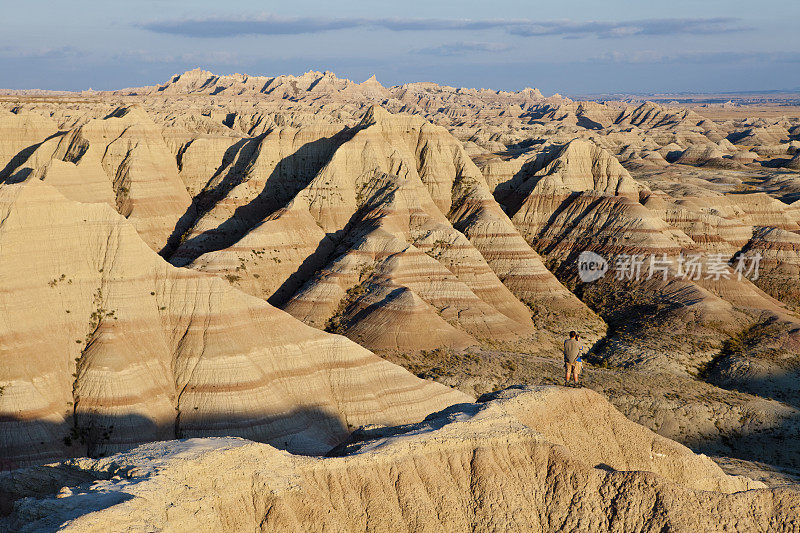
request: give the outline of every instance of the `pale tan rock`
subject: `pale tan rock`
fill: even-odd
[[[620,196],[637,197],[642,186],[636,183],[625,168],[610,153],[590,142],[579,140],[574,140],[563,146],[552,146],[534,160],[529,160],[527,172],[517,172],[511,180],[495,188],[495,194],[513,215],[527,198],[538,197],[568,196],[574,192],[591,191]]]
[[[731,159],[726,159],[724,154],[721,149],[713,145],[708,146],[696,145],[692,145],[684,151],[674,163],[698,166],[704,166],[716,168],[738,168],[737,163]]]
[[[757,126],[746,130],[734,141],[735,145],[750,147],[767,148],[772,147],[788,140],[788,133],[786,129],[776,124],[762,127]]]
[[[789,169],[796,170],[800,170],[800,151],[799,151],[795,153],[795,155],[786,163],[785,167]]]
[[[556,281],[521,237],[488,192],[482,176],[455,139],[444,130],[412,115],[393,115],[373,105],[354,130],[308,138],[316,130],[308,130],[302,138],[288,129],[271,133],[248,152],[245,144],[228,174],[234,185],[207,189],[221,198],[196,224],[170,260],[181,265],[201,251],[208,250],[190,265],[226,275],[245,291],[283,305],[291,314],[319,328],[333,328],[357,339],[373,339],[372,349],[432,349],[439,346],[463,346],[479,339],[515,340],[533,333],[529,309],[517,299],[522,296],[529,304],[561,306],[596,322],[596,318]],[[394,302],[391,308],[427,316],[445,336],[418,336],[412,328],[415,319],[398,320],[399,333],[385,334],[388,314],[374,315],[381,301]],[[314,162],[289,175],[295,164],[280,162],[282,156],[298,162],[309,156]],[[512,249],[495,253],[499,230]],[[299,146],[319,146],[321,151],[292,153]],[[274,154],[273,144],[291,143]],[[243,180],[235,172],[236,167],[246,168]],[[271,167],[255,172],[269,158]],[[262,182],[267,173],[279,177]],[[398,347],[387,341],[398,338]],[[238,243],[232,238],[243,233]]]
[[[611,395],[630,417],[690,445],[759,460],[760,437],[768,460],[794,467],[795,414],[755,430],[751,419],[768,417],[774,407],[730,408],[738,393],[706,385],[701,380],[796,404],[798,332],[793,247],[800,217],[797,173],[781,168],[796,154],[799,121],[787,106],[788,119],[754,108],[757,118],[742,118],[743,109],[613,102],[575,102],[557,95],[547,99],[535,90],[511,92],[416,83],[384,88],[375,78],[360,84],[318,71],[299,76],[221,76],[199,71],[183,74],[160,86],[119,92],[4,94],[0,107],[13,115],[0,136],[16,158],[2,177],[5,183],[41,180],[82,204],[107,203],[127,214],[129,205],[114,186],[116,174],[152,182],[182,202],[152,203],[165,217],[145,223],[130,215],[150,244],[177,265],[216,274],[229,284],[269,303],[288,306],[320,327],[340,332],[421,374],[476,394],[518,382],[560,379],[559,345],[569,328],[584,332],[587,346],[605,335],[605,325],[586,305],[600,313],[613,327],[596,349],[594,361],[609,366],[595,384],[621,381]],[[764,271],[756,281],[722,280],[646,280],[638,285],[614,279],[613,271],[597,284],[576,281],[575,256],[587,248],[614,260],[620,253],[667,254],[674,277],[680,254],[718,254],[732,266],[736,253],[762,251]],[[112,352],[125,361],[138,356],[142,340],[125,340]],[[522,181],[545,195],[518,194],[526,212],[504,200]],[[559,164],[549,157],[563,147],[572,147]],[[674,390],[674,397],[651,400],[660,388]],[[107,164],[88,161],[109,148]],[[153,423],[144,433],[171,432]],[[335,157],[326,181],[316,180]],[[160,418],[172,405],[151,407]],[[532,176],[552,163],[551,176]],[[8,284],[23,276],[15,270]]]
[[[182,241],[171,256],[171,263],[183,267],[204,253],[220,250],[234,244],[265,218],[284,206],[311,180],[330,157],[332,152],[341,140],[333,138],[342,128],[333,128],[329,125],[319,125],[303,129],[291,128],[275,130],[264,136],[246,140],[230,147],[228,161],[218,160],[214,163],[201,163],[206,170],[208,181],[197,198],[198,210],[196,220],[183,232]]]
[[[703,317],[690,334],[727,337],[749,320],[780,320],[787,334],[798,326],[797,320],[784,306],[746,279],[742,279],[725,263],[749,241],[753,226],[758,223],[794,228],[795,210],[764,193],[725,195],[700,188],[691,189],[707,196],[695,198],[692,191],[673,199],[663,193],[654,193],[636,182],[608,153],[596,148],[596,158],[584,141],[574,141],[565,147],[545,149],[535,160],[529,158],[531,170],[519,172],[507,183],[505,197],[500,199],[513,215],[512,220],[525,238],[549,259],[562,277],[581,283],[575,266],[580,251],[589,250],[607,259],[612,274],[591,286],[583,285],[584,295],[597,307],[610,314],[609,302],[618,302],[619,293],[631,293],[631,299],[654,293],[653,304],[667,306],[661,318],[672,330],[693,317]],[[669,357],[658,356],[659,350],[617,349],[609,358],[622,366],[629,357],[640,368],[681,373],[698,371],[713,356],[702,349],[673,350]],[[702,274],[687,278],[681,269],[681,261],[695,254],[701,261]],[[621,274],[619,260],[636,255],[642,267]],[[651,274],[648,262],[652,257],[669,268],[666,277]],[[720,254],[724,276],[708,276],[713,254]],[[648,331],[662,343],[664,329],[655,325]],[[599,157],[614,162],[604,165],[588,164]]]
[[[604,531],[711,531],[792,530],[797,525],[798,493],[790,489],[765,490],[762,483],[726,475],[710,460],[626,420],[594,392],[542,388],[502,392],[486,404],[464,405],[435,415],[422,424],[392,428],[364,428],[354,443],[340,451],[341,457],[311,458],[292,456],[267,445],[232,439],[198,439],[147,446],[106,460],[74,462],[73,469],[100,477],[121,474],[124,478],[99,482],[81,493],[82,501],[97,502],[99,510],[89,513],[76,508],[70,498],[48,498],[45,494],[26,500],[12,517],[23,531],[67,520],[66,531],[145,530],[178,530],[188,527],[199,530],[232,531],[245,529],[383,531],[400,529],[466,531],[493,529],[539,531],[581,530]],[[608,514],[609,500],[613,501],[614,513]]]
[[[643,189],[611,154],[593,144],[577,140],[559,148],[554,148],[536,163],[531,174],[518,174],[506,188],[507,192],[504,198],[500,199],[512,214],[512,220],[529,241],[537,237],[548,225],[553,226],[553,216],[571,202],[580,205],[582,210],[586,206],[595,207],[590,203],[602,196],[614,196],[597,213],[611,214],[607,207],[614,203],[627,206],[626,209],[637,209],[638,202],[624,199],[638,199],[639,190]],[[644,210],[633,218],[645,220],[649,218]],[[568,218],[577,205],[560,216]],[[585,218],[585,224],[593,224],[598,221]],[[637,231],[637,239],[641,238],[644,233]],[[657,226],[661,224],[666,228],[662,222],[652,222]]]
[[[780,201],[764,193],[755,193],[751,194],[732,195],[728,198],[740,207],[745,213],[745,218],[752,226],[769,226],[792,231],[800,231],[800,211],[791,207]]]
[[[623,111],[615,120],[615,124],[622,125],[632,125],[641,128],[646,127],[650,128],[669,127],[674,127],[676,126],[684,128],[697,126],[702,121],[702,117],[693,111],[689,110],[679,110],[675,111],[669,110],[653,102],[646,102],[635,108],[629,108]]]
[[[0,109],[0,130],[2,134],[0,138],[0,178],[5,178],[5,174],[14,169],[26,155],[23,151],[33,149],[36,145],[57,132],[57,125],[52,121],[34,113],[26,112],[13,113]]]
[[[318,269],[323,267],[336,248],[336,244],[317,224],[301,201],[297,200],[278,210],[256,226],[235,244],[221,250],[204,254],[191,263],[191,268],[220,275],[245,292],[268,300],[275,305],[283,305]]]
[[[217,172],[223,170],[225,165],[231,163],[225,157],[236,148],[236,144],[245,143],[244,139],[225,136],[203,136],[190,139],[178,148],[179,177],[184,184],[190,196],[193,197],[200,193]]]
[[[414,420],[466,397],[442,386],[422,381],[344,338],[312,329],[260,300],[243,294],[216,277],[170,266],[145,245],[131,224],[105,204],[80,204],[68,200],[53,188],[35,180],[0,188],[0,278],[8,280],[2,293],[0,330],[2,445],[4,459],[23,465],[74,453],[106,453],[151,440],[202,435],[242,435],[296,451],[319,453],[345,438],[349,426]]]
[[[156,126],[142,109],[137,107],[119,108],[108,118],[90,120],[81,126],[43,144],[29,157],[15,167],[15,181],[37,178],[48,181],[71,199],[86,202],[107,202],[135,225],[140,235],[152,249],[159,251],[166,245],[178,221],[190,206],[190,198],[179,178],[175,161]]]
[[[759,264],[759,276],[755,283],[766,292],[781,301],[797,305],[800,301],[797,281],[800,277],[800,237],[795,233],[772,227],[758,227],[754,232],[751,239],[741,250],[745,257],[757,254],[761,257]]]
[[[745,221],[746,217],[744,210],[724,196],[711,196],[701,197],[685,196],[675,200],[662,191],[643,195],[642,204],[671,226],[682,231],[696,244],[700,245],[709,253],[722,253],[729,257],[744,246],[752,235],[752,226]]]

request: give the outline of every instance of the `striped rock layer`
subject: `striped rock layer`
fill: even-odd
[[[104,203],[82,204],[69,200],[54,188],[36,180],[0,187],[0,354],[0,384],[0,448],[3,459],[17,465],[48,460],[66,455],[103,454],[153,440],[210,435],[239,435],[301,453],[322,453],[343,439],[353,427],[368,423],[386,424],[419,420],[430,412],[467,398],[443,386],[421,380],[343,337],[327,334],[305,325],[260,299],[241,293],[219,278],[169,265],[145,244],[133,225]]]
[[[564,278],[576,280],[578,255],[587,249],[609,259],[611,273],[593,285],[585,285],[584,297],[612,317],[616,309],[630,308],[635,293],[645,297],[649,305],[662,306],[660,320],[642,326],[652,330],[639,339],[653,336],[663,343],[665,327],[675,335],[684,335],[722,338],[754,322],[779,321],[784,335],[794,339],[800,331],[800,319],[783,304],[789,301],[784,287],[783,301],[777,300],[758,287],[770,285],[763,277],[761,285],[734,271],[739,256],[752,257],[760,250],[779,246],[765,243],[760,228],[766,225],[773,236],[783,231],[788,239],[798,228],[797,210],[763,193],[728,195],[710,192],[703,196],[675,196],[639,184],[607,151],[580,140],[545,150],[505,181],[496,181],[494,192],[523,236],[550,261]],[[670,368],[679,372],[682,367],[694,371],[710,360],[710,354],[694,349],[682,356],[679,349],[666,361],[651,349],[618,350],[611,358],[620,363],[652,364],[654,369]],[[791,262],[778,261],[771,249],[764,265],[776,281],[791,275]],[[700,275],[687,273],[684,262],[689,255],[700,258]],[[626,269],[619,258],[637,256],[643,262],[637,271]],[[656,259],[662,268],[654,274],[649,267]],[[784,253],[794,254],[790,243]],[[775,269],[779,262],[785,273]],[[719,274],[710,274],[717,267]]]
[[[555,279],[516,229],[490,193],[483,176],[458,143],[443,129],[411,115],[392,115],[376,105],[354,128],[314,140],[287,130],[277,130],[261,138],[246,160],[232,163],[230,173],[238,167],[245,169],[232,178],[237,183],[196,221],[170,259],[173,263],[223,275],[243,290],[277,304],[310,325],[344,334],[374,350],[411,350],[467,346],[486,340],[520,342],[535,334],[529,306],[545,308],[556,314],[563,311],[596,328],[603,327],[590,311]],[[418,335],[420,324],[428,324],[426,336]]]

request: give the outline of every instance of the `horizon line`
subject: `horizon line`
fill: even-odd
[[[697,91],[693,90],[673,91],[627,91],[621,90],[589,92],[574,91],[564,92],[557,90],[550,96],[558,94],[572,99],[582,97],[619,97],[632,96],[636,97],[649,96],[658,97],[681,96],[736,95],[754,95],[777,94],[800,95],[800,87],[792,88],[778,88],[751,90],[740,89],[713,91]],[[78,94],[89,91],[103,93],[163,85],[170,82],[174,78],[196,70],[208,72],[217,77],[240,75],[251,77],[257,77],[276,78],[282,76],[293,76],[298,77],[308,73],[315,72],[322,74],[331,73],[338,78],[359,84],[364,82],[357,82],[347,77],[340,78],[334,71],[328,69],[324,70],[309,69],[301,74],[251,74],[239,72],[224,74],[217,74],[200,66],[178,73],[172,74],[164,81],[151,84],[107,89],[94,89],[90,87],[82,89],[70,89],[33,87],[18,89],[0,87],[0,94],[10,95],[16,92],[35,91],[58,93]],[[387,86],[385,88],[399,87],[406,84],[421,83],[433,83],[440,86],[448,86],[460,89],[468,89],[513,92],[521,92],[526,89],[517,89],[461,86],[430,80],[415,80]],[[540,90],[531,84],[525,88]],[[377,76],[373,74],[374,78],[380,83]]]

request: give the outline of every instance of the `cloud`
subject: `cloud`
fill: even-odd
[[[624,52],[616,51],[602,54],[591,57],[587,61],[594,62],[598,61],[611,63],[630,64],[678,63],[683,64],[738,64],[757,63],[761,64],[788,63],[795,63],[800,62],[800,53],[780,51],[778,52],[750,51],[728,52],[692,51],[676,53],[671,53],[654,50],[638,50],[630,52]]]
[[[220,18],[153,22],[140,25],[145,29],[153,32],[191,37],[201,37],[214,38],[247,35],[292,35],[323,32],[357,27],[365,24],[366,19],[331,19],[305,18],[285,18],[268,15],[254,19]]]
[[[234,65],[242,62],[245,58],[243,54],[220,50],[202,51],[179,53],[161,52],[155,53],[152,51],[141,49],[131,49],[113,54],[110,58],[111,60],[123,63],[131,62],[145,64],[156,64],[181,63],[202,65],[211,64],[221,65],[223,64]]]
[[[506,28],[510,34],[529,37],[553,35],[557,36],[574,37],[594,36],[601,38],[619,38],[637,36],[654,36],[692,34],[698,34],[703,35],[746,31],[750,29],[740,23],[740,19],[724,17],[719,18],[681,19],[649,19],[632,21],[610,22],[588,22],[578,23],[566,21],[523,23]]]
[[[740,19],[724,17],[688,19],[649,19],[634,21],[606,22],[541,21],[492,19],[484,20],[454,19],[358,18],[279,17],[268,13],[257,17],[243,18],[238,17],[155,21],[141,24],[140,28],[159,33],[198,38],[219,38],[249,35],[289,35],[310,34],[357,28],[380,28],[396,32],[417,31],[479,31],[497,29],[512,35],[526,37],[546,36],[616,38],[688,34],[698,34],[702,35],[745,31],[751,28],[742,25]]]
[[[56,60],[71,59],[84,57],[88,54],[83,51],[69,46],[59,47],[42,47],[27,49],[22,49],[17,47],[5,46],[0,46],[0,57],[6,58],[36,60],[40,59],[47,60]]]
[[[447,57],[468,55],[469,54],[484,53],[501,52],[509,50],[512,46],[502,43],[468,42],[456,42],[439,45],[441,46],[430,47],[414,50],[415,53],[430,55]]]

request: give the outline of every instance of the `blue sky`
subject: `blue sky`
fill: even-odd
[[[95,0],[3,1],[4,18],[0,21],[0,88],[109,89],[160,83],[172,75],[199,66],[220,74],[238,72],[261,75],[298,74],[308,70],[330,70],[359,82],[373,74],[385,85],[414,81],[430,81],[459,86],[519,89],[532,85],[547,94],[562,93],[728,91],[800,89],[800,2],[793,0],[673,0],[656,3],[646,0],[486,0],[385,2],[300,0],[290,2],[157,0],[121,2]]]

